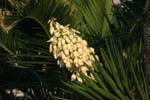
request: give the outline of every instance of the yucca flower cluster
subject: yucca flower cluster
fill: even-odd
[[[93,79],[94,79],[87,66],[92,67],[90,68],[94,70],[93,63],[95,59],[94,58],[95,53],[93,48],[88,47],[86,40],[84,40],[78,35],[76,35],[80,33],[81,32],[74,30],[76,29],[69,28],[69,25],[65,26],[61,25],[57,22],[56,23],[55,19],[51,19],[50,21],[49,19],[50,27],[50,32],[51,36],[52,36],[48,42],[50,42],[51,43],[49,48],[51,53],[53,53],[55,59],[57,59],[57,63],[61,66],[66,66],[66,67],[72,74],[71,78],[72,80],[76,80],[82,82],[83,82],[79,74],[79,72],[81,72],[87,76],[88,76]]]

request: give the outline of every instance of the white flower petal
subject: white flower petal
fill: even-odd
[[[69,52],[67,49],[65,51],[64,49],[64,53],[67,57],[69,54]]]
[[[59,37],[62,35],[58,32],[56,32],[55,31],[54,36]]]
[[[64,45],[66,44],[64,39],[63,38],[61,42],[63,46]]]
[[[53,49],[51,44],[49,48],[50,53],[52,53]]]
[[[87,42],[84,40],[83,39],[82,44],[85,46],[87,46]]]
[[[90,51],[93,55],[95,52],[93,48],[90,48]]]
[[[71,77],[71,81],[72,81],[76,80],[77,76],[74,74],[72,74]]]
[[[88,68],[86,66],[82,66],[81,68],[81,72],[85,74],[86,76],[87,74]]]
[[[79,77],[77,77],[77,80],[81,83],[83,83],[83,80]]]
[[[72,66],[70,62],[67,62],[66,65],[66,66],[69,70]]]

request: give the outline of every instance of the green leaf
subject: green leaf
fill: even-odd
[[[91,1],[87,0],[77,0],[79,1],[74,1],[76,4],[77,9],[83,16],[83,20],[79,23],[81,23],[86,26],[87,25],[88,34],[92,34],[91,35],[94,33],[99,36],[105,37],[109,35],[110,33],[110,28],[109,28],[111,20],[112,20],[113,13],[112,10],[112,0],[89,0]]]

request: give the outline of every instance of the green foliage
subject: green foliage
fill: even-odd
[[[72,19],[72,15],[70,14],[71,12],[71,7],[69,5],[65,5],[63,1],[62,3],[62,0],[45,0],[43,3],[43,0],[35,0],[33,1],[31,0],[27,2],[28,1],[21,1],[23,0],[14,2],[15,3],[15,7],[14,5],[13,9],[10,9],[11,12],[12,10],[13,16],[8,16],[8,17],[14,19],[10,22],[17,21],[17,23],[19,23],[25,19],[27,18],[28,20],[28,18],[32,19],[37,22],[37,23],[41,25],[41,26],[50,38],[49,34],[49,30],[48,21],[51,17],[53,17],[57,18],[58,21],[62,23],[69,24],[65,22],[70,22],[71,25]],[[8,20],[7,17],[7,16],[6,16],[6,20],[4,21],[8,21],[6,23],[11,20]]]
[[[112,9],[112,0],[94,0],[90,1],[86,0],[74,0],[75,4],[75,5],[77,8],[77,9],[80,13],[82,17],[81,16],[81,20],[77,21],[81,26],[80,26],[83,31],[91,35],[93,35],[93,33],[97,34],[97,36],[101,37],[105,37],[109,35],[110,34],[110,30],[109,26],[112,19],[113,14]]]
[[[126,1],[122,3],[122,7],[115,7],[114,15],[115,13],[114,20],[114,26],[112,27],[112,31],[115,39],[115,37],[119,38],[118,37],[122,40],[123,46],[124,44],[125,48],[128,48],[130,46],[132,46],[135,42],[140,41],[141,37],[143,37],[143,26],[145,21],[144,21],[146,17],[145,11],[146,11],[145,7],[146,5],[146,1],[149,1],[147,0],[134,0],[130,1]]]

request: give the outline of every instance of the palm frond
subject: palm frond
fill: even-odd
[[[70,8],[61,1],[59,0],[58,1],[54,0],[47,0],[43,2],[43,0],[39,0],[37,1],[32,1],[28,4],[22,7],[22,1],[18,1],[12,12],[13,12],[13,16],[5,16],[5,22],[3,23],[7,23],[8,26],[15,21],[17,21],[17,22],[13,28],[8,34],[2,31],[0,33],[1,37],[0,38],[0,46],[1,51],[3,50],[0,55],[1,55],[0,59],[5,59],[0,63],[8,64],[10,68],[13,68],[14,70],[11,72],[9,74],[12,78],[13,83],[10,82],[10,84],[17,84],[14,86],[10,86],[6,87],[9,89],[12,88],[16,88],[21,89],[25,92],[30,93],[32,97],[36,96],[35,97],[34,99],[39,100],[49,98],[53,95],[57,95],[57,96],[62,94],[63,93],[59,92],[58,88],[61,87],[61,83],[60,83],[62,79],[66,80],[67,78],[66,72],[62,72],[66,69],[62,70],[57,66],[56,62],[51,54],[49,54],[49,44],[46,44],[46,42],[49,38],[50,37],[49,32],[48,20],[52,17],[56,17],[60,22],[67,23],[71,23],[72,16],[70,14]],[[23,72],[27,74],[22,74],[22,79],[20,78],[18,79],[16,74],[13,73],[17,72]],[[2,68],[6,65],[2,65],[4,66],[0,68],[5,71],[0,75],[0,76],[8,74],[8,72],[6,68]],[[6,77],[0,79],[3,79],[9,83],[9,78],[7,77]],[[28,76],[28,72],[29,71],[33,74]],[[3,88],[4,92],[7,88]],[[18,9],[15,7],[18,7],[22,9]],[[35,91],[35,96],[34,94],[32,91]],[[18,69],[18,71],[15,71],[15,69]],[[5,83],[1,85],[4,85],[8,83]],[[31,88],[28,90],[29,86]],[[21,10],[21,12],[19,11],[17,10]]]
[[[79,24],[78,27],[80,26],[81,30],[82,30],[86,33],[87,33],[91,35],[94,33],[98,35],[96,36],[102,37],[100,36],[104,37],[108,35],[109,33],[110,35],[110,28],[109,26],[112,19],[113,14],[112,7],[113,3],[112,5],[112,0],[94,0],[90,1],[84,0],[80,0],[76,1],[72,1],[75,2],[75,5],[77,9],[80,13],[80,14],[82,21],[80,19],[78,23]],[[79,16],[78,17],[79,19]]]
[[[12,8],[14,9],[10,10],[12,12],[12,16],[6,16],[5,20],[4,20],[7,25],[11,25],[7,23],[10,22],[12,22],[12,24],[15,20],[16,24],[13,27],[17,25],[17,23],[18,23],[27,18],[33,19],[34,20],[41,25],[44,30],[47,34],[49,37],[49,27],[47,23],[50,18],[53,17],[57,18],[57,20],[66,24],[68,24],[68,22],[72,23],[72,16],[74,15],[71,15],[71,11],[72,11],[69,5],[67,5],[61,0],[50,0],[52,1],[47,0],[43,2],[42,0],[37,0],[33,1],[31,0],[30,2],[24,1],[18,1],[14,2],[15,7],[14,5]]]

